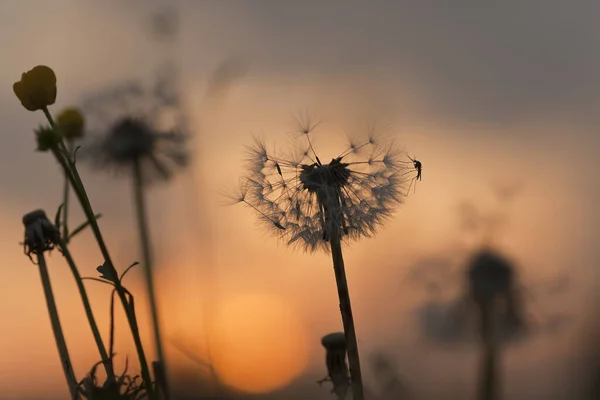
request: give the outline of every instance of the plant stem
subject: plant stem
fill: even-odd
[[[144,194],[143,179],[141,167],[138,158],[133,161],[133,174],[134,197],[140,241],[142,252],[142,263],[147,289],[151,315],[156,352],[159,365],[158,369],[162,375],[163,385],[167,386],[163,388],[165,399],[169,400],[167,380],[167,373],[162,345],[160,326],[153,275],[153,268],[151,251],[150,246],[149,232]]]
[[[356,334],[351,306],[350,297],[346,277],[342,251],[341,246],[341,241],[339,229],[332,229],[330,240],[331,250],[338,293],[339,300],[347,346],[350,374],[351,376],[353,400],[364,400],[364,395]]]
[[[495,342],[494,321],[494,314],[493,301],[479,303],[482,346],[482,355],[480,371],[480,375],[478,400],[497,400],[498,396],[497,377],[497,347]]]
[[[77,284],[87,317],[89,323],[107,374],[107,379],[114,382],[115,378],[112,361],[106,350],[92,311],[91,307],[83,281],[75,263],[64,239],[61,239],[60,244],[60,248],[69,266]]]
[[[58,313],[45,260],[44,253],[38,254],[38,265],[49,315],[56,344],[71,397],[71,399],[79,399],[78,388],[78,384],[73,371],[66,343],[60,322]]]
[[[69,179],[67,172],[64,172],[65,176],[64,183],[63,197],[62,222],[61,221],[63,232],[62,236],[66,242],[68,240],[69,233],[68,226],[69,197],[70,190]],[[70,140],[67,143],[67,151],[70,157],[73,153],[73,144]]]
[[[73,160],[66,154],[66,147],[62,141],[59,146],[52,149],[53,154],[62,167],[71,184],[74,191],[89,222],[92,230],[105,262],[109,264],[111,268],[115,268],[101,233],[93,210],[82,181]],[[135,316],[131,313],[124,288],[121,285],[119,281],[114,284],[126,314],[138,355],[142,378],[146,386],[149,398],[153,400],[155,396],[149,371]],[[48,109],[44,107],[43,111],[53,129],[58,129]]]

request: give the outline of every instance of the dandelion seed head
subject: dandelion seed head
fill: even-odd
[[[323,163],[310,142],[309,134],[295,138],[304,143],[287,152],[267,152],[267,147],[263,141],[255,139],[253,144],[247,148],[247,173],[243,178],[249,189],[246,203],[253,208],[270,231],[290,245],[298,247],[306,251],[329,250],[329,239],[332,233],[338,233],[345,242],[372,236],[402,202],[405,182],[401,175],[412,167],[398,161],[399,153],[394,145],[388,141],[378,139],[377,145],[371,135],[362,141],[356,141],[328,163]],[[301,126],[314,128],[315,122],[308,122]],[[360,155],[359,149],[365,149],[369,156],[365,157]]]

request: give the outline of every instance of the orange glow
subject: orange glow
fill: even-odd
[[[282,387],[301,374],[306,366],[308,341],[304,327],[298,316],[282,299],[272,296],[255,294],[236,297],[226,302],[217,312],[215,325],[213,360],[216,371],[223,382],[241,391],[252,393],[266,393]]]

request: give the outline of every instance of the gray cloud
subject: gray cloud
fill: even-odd
[[[457,117],[495,123],[558,112],[588,111],[599,103],[600,85],[596,72],[600,66],[600,49],[596,44],[600,29],[595,17],[600,9],[597,2],[586,1],[574,3],[555,1],[505,2],[489,5],[471,1],[436,3],[436,7],[422,3],[395,1],[362,2],[358,1],[321,3],[317,1],[287,2],[261,0],[251,3],[239,2],[195,4],[196,11],[223,16],[220,28],[228,30],[229,47],[253,52],[256,60],[256,74],[301,74],[305,72],[336,74],[369,72],[380,74],[386,79],[402,78],[417,81],[427,93],[428,106],[441,117]],[[234,21],[240,25],[229,26]]]

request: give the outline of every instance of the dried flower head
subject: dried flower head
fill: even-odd
[[[15,94],[25,108],[30,111],[34,111],[43,109],[50,105],[54,104],[57,94],[57,80],[54,71],[49,67],[43,65],[39,65],[28,71],[22,74],[21,80],[13,83],[13,90]]]
[[[186,146],[187,137],[184,133],[184,117],[178,102],[173,99],[173,91],[168,90],[169,82],[162,79],[157,82],[153,91],[148,91],[136,84],[123,85],[111,90],[96,95],[85,102],[83,108],[94,129],[103,133],[94,137],[81,149],[81,156],[91,161],[96,167],[112,169],[117,172],[123,170],[130,171],[134,161],[141,165],[143,180],[147,183],[157,180],[168,180],[175,170],[185,167],[188,163],[189,155]]]
[[[330,381],[333,385],[332,393],[334,393],[341,399],[345,399],[351,383],[349,370],[346,361],[346,340],[344,332],[336,332],[324,336],[321,341],[326,350],[326,365],[328,376],[319,383]]]
[[[308,251],[329,250],[328,241],[334,231],[347,241],[374,234],[379,226],[387,219],[401,202],[405,175],[412,170],[399,159],[401,152],[391,141],[387,142],[370,130],[368,138],[361,142],[351,142],[348,148],[327,163],[323,163],[312,146],[310,135],[320,124],[308,118],[299,125],[300,138],[303,143],[298,150],[285,154],[274,154],[268,151],[264,143],[256,139],[254,145],[248,147],[248,173],[242,180],[239,192],[233,201],[246,203],[258,212],[262,220],[290,245],[297,245]]]
[[[31,254],[39,255],[46,251],[52,250],[59,241],[60,239],[60,233],[57,227],[50,222],[43,210],[36,210],[24,215],[22,220],[25,227],[24,248],[24,253],[31,258]]]

